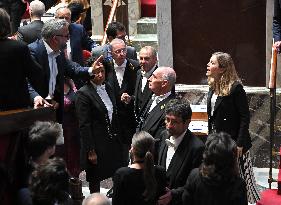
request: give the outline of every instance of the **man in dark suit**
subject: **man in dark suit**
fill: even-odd
[[[24,26],[18,28],[17,36],[17,40],[20,40],[28,44],[29,44],[35,41],[36,40],[41,38],[41,31],[44,23],[41,20],[41,18],[45,12],[45,6],[42,2],[38,0],[35,0],[30,3],[30,5],[29,10],[31,22],[28,24]]]
[[[106,76],[107,81],[111,84],[114,89],[115,94],[116,98],[118,112],[123,133],[123,142],[129,146],[131,142],[132,137],[136,130],[136,125],[135,121],[134,108],[133,104],[127,104],[121,101],[121,95],[124,93],[128,93],[129,95],[133,95],[135,89],[136,79],[136,75],[139,65],[134,62],[126,57],[126,46],[123,40],[119,39],[115,39],[111,41],[110,46],[113,60],[106,62]]]
[[[8,36],[11,31],[10,19],[8,13],[4,9],[0,8],[0,60],[0,111],[15,109],[24,108],[31,106],[28,90],[28,85],[26,79],[27,77],[33,85],[36,80],[36,68],[31,58],[29,50],[27,46],[21,42],[9,39]]]
[[[281,45],[281,0],[274,0],[274,7],[273,24],[273,30],[274,46],[279,49],[280,49]]]
[[[173,99],[166,105],[165,112],[165,116],[166,130],[161,133],[161,143],[160,147],[159,152],[158,164],[166,168],[166,173],[168,180],[169,185],[166,189],[166,194],[160,197],[158,201],[158,205],[165,205],[169,204],[174,205],[179,205],[183,203],[181,199],[183,191],[183,187],[189,174],[193,168],[197,168],[201,163],[204,149],[204,145],[202,141],[198,138],[193,135],[188,129],[189,124],[191,120],[192,111],[190,107],[189,103],[182,99]]]
[[[108,42],[107,44],[100,46],[96,47],[92,50],[92,54],[94,57],[98,57],[101,55],[103,55],[105,60],[108,61],[112,60],[112,55],[110,51],[110,46],[109,46],[111,41],[116,38],[122,39],[125,43],[126,41],[125,36],[126,38],[126,31],[125,27],[122,23],[118,22],[113,22],[109,24],[107,29],[106,31]],[[138,60],[137,57],[136,49],[134,47],[128,46],[127,47],[127,55],[126,53],[127,58],[132,59],[136,61]]]
[[[69,38],[68,24],[67,21],[59,19],[53,19],[46,22],[45,23],[42,29],[42,39],[29,44],[29,48],[33,59],[40,71],[36,77],[40,83],[35,84],[33,87],[29,86],[29,92],[32,99],[34,103],[35,108],[42,106],[54,106],[56,109],[60,105],[58,112],[58,121],[62,121],[63,90],[64,76],[67,76],[71,78],[79,77],[87,79],[92,75],[92,68],[82,67],[78,64],[70,61],[65,58],[64,52],[59,50],[64,49]],[[50,105],[44,98],[48,98],[52,101]]]
[[[142,130],[147,132],[151,134],[155,138],[159,138],[160,133],[165,129],[165,124],[164,120],[165,116],[164,117],[165,106],[169,101],[174,98],[174,96],[171,91],[175,84],[176,80],[176,73],[172,68],[168,67],[159,67],[154,71],[149,79],[148,78],[149,84],[149,89],[151,89],[154,94],[152,96],[147,105],[140,110],[140,122],[138,126],[138,130]]]
[[[65,19],[69,24],[69,31],[70,37],[68,41],[67,42],[67,46],[66,51],[68,59],[80,64],[80,65],[84,65],[83,58],[83,50],[85,50],[92,51],[92,50],[96,45],[96,44],[87,34],[82,24],[71,23],[71,12],[69,8],[63,7],[61,8],[60,8],[56,11],[55,16],[58,19]]]
[[[134,103],[135,114],[136,116],[137,121],[139,121],[140,116],[140,110],[142,110],[146,105],[150,99],[153,93],[151,89],[149,89],[148,80],[157,67],[157,53],[155,49],[153,47],[149,46],[144,46],[140,51],[139,57],[140,59],[140,65],[141,69],[138,70],[137,73],[136,83],[134,95],[130,97],[127,93],[123,93],[121,97],[121,99],[125,101],[127,104],[130,103]]]

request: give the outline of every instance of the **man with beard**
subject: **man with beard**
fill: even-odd
[[[93,69],[88,67],[82,67],[78,64],[71,61],[67,60],[63,51],[66,47],[66,43],[69,38],[68,21],[61,19],[53,19],[46,22],[45,23],[42,29],[42,39],[36,41],[29,45],[30,52],[33,59],[36,64],[41,71],[37,73],[38,83],[32,87],[29,84],[29,90],[30,96],[34,103],[34,108],[37,108],[41,106],[52,106],[57,109],[57,118],[58,122],[62,122],[62,116],[64,75],[65,76],[72,78],[78,77],[86,79],[90,78],[93,74],[92,73]],[[46,100],[47,98],[49,102]]]
[[[190,107],[189,103],[182,99],[173,99],[166,105],[165,110],[165,118],[166,130],[161,133],[161,143],[160,147],[159,152],[158,164],[166,168],[166,174],[168,181],[169,186],[166,189],[166,194],[165,194],[159,198],[158,203],[160,205],[165,205],[169,204],[174,205],[182,205],[182,198],[183,188],[185,184],[187,178],[192,169],[199,167],[202,161],[204,146],[203,142],[198,138],[192,134],[188,127],[191,120],[192,111]]]

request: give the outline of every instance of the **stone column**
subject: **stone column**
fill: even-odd
[[[141,13],[140,0],[128,0],[128,9],[129,27],[129,35],[132,36],[136,35],[137,33],[137,22],[140,18],[141,17]]]
[[[94,39],[98,39],[99,37],[96,36],[101,35],[101,37],[100,37],[101,39],[104,31],[103,13],[103,9],[102,0],[90,0],[91,7],[91,11],[92,29],[92,33],[94,37]]]
[[[173,67],[173,54],[172,33],[172,27],[171,6],[171,0],[158,0],[156,6],[157,25],[158,45],[158,52],[159,66],[169,66]]]

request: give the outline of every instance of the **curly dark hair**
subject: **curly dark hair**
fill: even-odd
[[[237,155],[237,147],[235,142],[228,133],[221,132],[220,133],[216,133],[209,135],[206,144],[206,148],[203,155],[203,162],[200,168],[200,172],[203,177],[208,178],[212,180],[219,181],[228,181],[233,178],[238,176]]]
[[[49,205],[57,203],[59,204],[64,203],[69,199],[69,177],[64,160],[60,158],[52,158],[54,159],[49,159],[46,163],[41,165],[37,168],[33,174],[31,181],[31,187],[30,187],[32,199],[34,205]]]

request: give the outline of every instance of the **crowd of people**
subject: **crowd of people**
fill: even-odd
[[[252,145],[249,131],[250,115],[246,93],[235,69],[234,62],[228,53],[218,52],[212,53],[206,72],[209,88],[207,104],[209,135],[205,143],[188,129],[192,114],[191,108],[187,100],[178,98],[175,93],[176,73],[172,67],[157,66],[157,50],[151,46],[145,46],[139,50],[139,61],[135,48],[125,44],[126,28],[119,22],[111,22],[106,31],[109,42],[102,46],[97,45],[89,36],[81,22],[84,18],[71,3],[56,8],[53,19],[42,23],[41,18],[45,11],[45,3],[35,0],[30,3],[31,23],[11,31],[9,11],[0,8],[0,111],[23,108],[33,108],[50,107],[56,110],[56,122],[35,122],[30,129],[26,143],[26,150],[28,154],[23,183],[18,191],[17,204],[37,205],[72,204],[69,189],[69,177],[78,177],[81,171],[85,171],[91,195],[84,200],[83,205],[107,205],[111,203],[105,195],[99,194],[101,181],[112,177],[114,183],[111,192],[112,205],[167,205],[202,204],[207,205],[222,204],[245,205],[259,201],[259,192],[255,183],[249,151]],[[57,139],[64,135],[63,159],[56,157]],[[88,50],[93,54],[86,62],[83,58],[83,50]],[[17,33],[12,39],[12,33]]]

